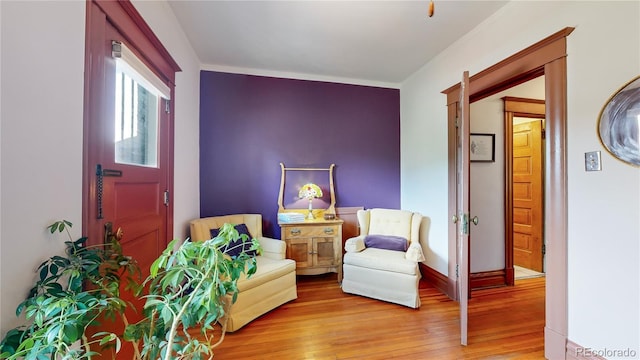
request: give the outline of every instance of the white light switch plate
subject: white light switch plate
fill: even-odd
[[[594,151],[592,152],[586,152],[585,155],[585,171],[601,171],[601,155],[600,151]]]

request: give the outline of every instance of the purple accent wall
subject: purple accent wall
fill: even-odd
[[[337,207],[354,206],[396,208],[400,207],[400,90],[375,87],[202,71],[200,99],[200,205],[202,217],[239,213],[262,213],[264,236],[281,237],[277,221],[277,202],[281,174],[280,161],[287,167],[312,167],[327,168],[334,162],[334,181]]]

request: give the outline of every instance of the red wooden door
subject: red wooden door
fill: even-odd
[[[145,44],[136,23],[123,15],[128,12],[137,13],[130,3],[112,2],[92,2],[87,4],[87,36],[85,88],[84,159],[84,187],[86,191],[84,201],[83,226],[91,244],[98,244],[104,241],[107,229],[120,233],[123,252],[137,260],[142,272],[142,280],[148,275],[151,264],[165,248],[172,233],[172,209],[169,199],[172,181],[173,127],[169,101],[173,88],[173,72],[168,82],[166,76],[154,78],[159,71],[144,58]],[[143,301],[133,301],[135,308],[125,312],[129,324],[141,319]],[[133,359],[133,346],[126,344],[117,355],[117,359]],[[101,330],[122,331],[124,327],[107,324],[108,320],[102,320]],[[135,297],[121,288],[123,299],[130,301]],[[160,84],[161,91],[153,84]],[[118,54],[119,49],[127,53]]]
[[[140,89],[141,85],[134,80],[122,81],[123,77],[110,53],[111,41],[105,43],[107,54],[105,61],[105,92],[114,96],[106,97],[103,114],[98,119],[105,124],[96,129],[96,143],[92,144],[98,155],[92,158],[96,168],[102,167],[102,176],[96,171],[97,192],[95,201],[98,213],[93,223],[97,231],[103,231],[106,224],[111,223],[114,229],[122,229],[123,236],[121,240],[124,251],[138,260],[145,275],[148,274],[148,266],[161,252],[168,242],[167,232],[168,200],[165,204],[165,191],[168,191],[168,154],[166,150],[168,146],[168,114],[163,105],[169,100]],[[107,40],[125,41],[123,37],[111,24],[107,24]],[[99,190],[100,180],[103,184],[101,197]],[[147,98],[144,106],[140,104],[143,98]],[[134,108],[127,111],[120,108]]]

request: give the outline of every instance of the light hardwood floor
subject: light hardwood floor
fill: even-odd
[[[418,310],[362,297],[345,294],[341,291],[334,274],[298,277],[298,299],[282,306],[255,320],[237,332],[228,334],[221,345],[215,349],[215,359],[323,359],[543,359],[544,296],[545,278],[518,280],[515,286],[474,291],[469,303],[469,346],[459,346],[459,317],[457,304],[434,288],[427,285],[422,286],[420,290],[422,305]]]

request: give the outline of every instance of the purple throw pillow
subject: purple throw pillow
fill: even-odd
[[[241,237],[236,240],[234,240],[228,243],[222,250],[222,252],[234,258],[241,254],[243,251],[249,255],[249,256],[253,256],[257,255],[256,250],[250,250],[252,243],[252,237],[246,225],[247,224],[240,224],[233,226],[238,232]],[[210,230],[211,238],[217,237],[221,229],[216,228]],[[244,234],[248,236],[247,241],[243,240],[242,235]]]
[[[399,236],[385,235],[366,235],[364,241],[365,247],[370,247],[384,249],[399,251],[406,251],[408,248],[408,239]]]

